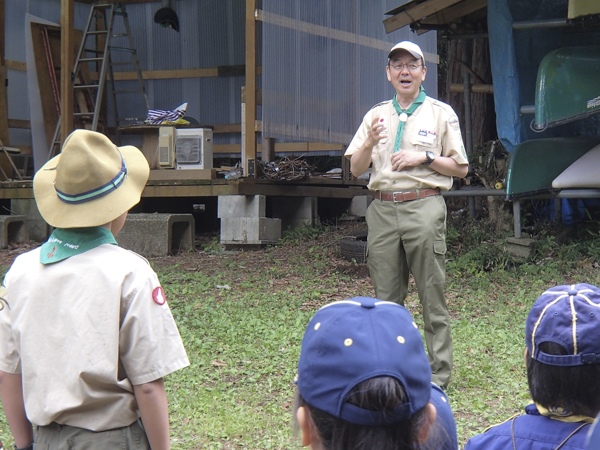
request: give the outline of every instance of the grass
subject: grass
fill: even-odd
[[[307,229],[286,232],[281,244],[256,252],[225,252],[211,239],[203,251],[151,260],[163,285],[192,366],[165,377],[169,400],[173,449],[292,449],[300,447],[292,438],[290,424],[295,372],[304,328],[317,308],[326,303],[359,295],[374,296],[366,266],[341,260],[337,240],[341,232],[332,228],[323,230]],[[584,282],[600,285],[599,260],[589,249],[600,249],[600,238],[593,233],[579,232],[559,242],[548,237],[557,234],[548,229],[540,235],[534,257],[526,262],[513,261],[504,248],[502,239],[485,230],[485,223],[459,219],[449,221],[449,247],[446,290],[452,322],[455,364],[452,382],[447,392],[455,414],[461,446],[471,436],[521,410],[528,402],[523,356],[525,318],[531,305],[543,290],[556,285]],[[405,304],[422,326],[421,308],[413,285]],[[5,421],[0,421],[0,438],[5,446],[13,444]]]

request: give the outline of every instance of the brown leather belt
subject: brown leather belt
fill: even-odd
[[[374,198],[386,201],[401,202],[405,202],[440,194],[440,188],[434,189],[425,189],[413,191],[403,192],[400,191],[396,192],[388,193],[377,191],[374,192]]]

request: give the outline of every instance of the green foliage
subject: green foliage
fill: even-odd
[[[223,250],[222,246],[220,245],[219,236],[213,236],[209,243],[203,245],[202,247],[204,252],[209,253],[221,253]]]
[[[314,240],[320,236],[323,232],[328,231],[328,227],[321,227],[305,224],[305,225],[297,227],[292,228],[288,227],[288,229],[282,232],[282,237],[279,244],[298,244],[303,241]]]

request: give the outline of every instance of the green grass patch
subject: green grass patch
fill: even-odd
[[[296,368],[304,329],[317,308],[327,303],[360,295],[375,295],[365,267],[340,259],[337,238],[349,230],[308,229],[286,232],[280,244],[257,252],[224,252],[214,239],[200,251],[151,261],[164,287],[192,366],[165,377],[169,400],[173,449],[294,449],[299,447],[292,437],[290,422]],[[525,318],[533,302],[546,289],[555,285],[582,282],[600,285],[598,263],[599,235],[580,231],[558,242],[550,230],[540,234],[535,254],[527,261],[514,261],[506,251],[503,237],[495,236],[476,221],[449,224],[449,246],[446,291],[452,322],[455,361],[452,382],[447,392],[455,414],[461,446],[470,437],[522,410],[528,401],[523,355]],[[422,327],[421,308],[413,285],[405,304]],[[13,445],[10,433],[1,414],[0,438],[5,446]]]

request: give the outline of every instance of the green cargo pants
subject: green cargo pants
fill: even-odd
[[[425,339],[432,372],[432,381],[443,388],[449,383],[453,361],[450,322],[447,305],[444,297],[445,265],[446,204],[441,194],[416,200],[400,203],[374,199],[367,210],[366,218],[368,227],[367,249],[369,270],[377,298],[398,303],[403,305],[408,291],[409,269],[413,274],[423,311]]]
[[[80,428],[54,423],[47,426],[42,426],[36,427],[34,442],[34,450],[104,450],[108,449],[123,450],[151,450],[147,437],[139,419],[129,426],[121,428],[98,432]]]

